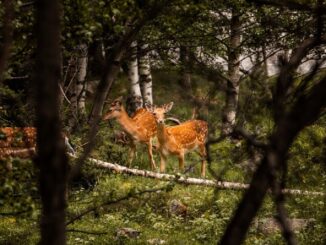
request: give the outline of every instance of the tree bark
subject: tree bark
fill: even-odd
[[[1,45],[0,46],[0,83],[2,82],[3,78],[3,73],[5,70],[7,61],[10,55],[10,50],[12,45],[13,33],[13,26],[12,21],[13,23],[14,7],[14,1],[10,0],[4,0],[3,3],[4,13],[2,29],[3,31],[2,36],[3,36]]]
[[[248,190],[244,195],[219,244],[241,244],[244,240],[246,234],[253,219],[256,215],[263,202],[265,196],[273,181],[275,181],[279,173],[286,162],[289,148],[298,134],[303,128],[317,120],[323,108],[326,108],[326,101],[324,97],[326,93],[326,76],[310,90],[311,92],[298,98],[290,111],[285,114],[281,113],[276,122],[276,127],[271,137],[270,144],[266,153],[260,165],[254,175]],[[288,70],[294,69],[299,63],[299,57],[303,57],[303,54],[308,52],[308,49],[305,49],[306,40],[301,47],[294,53],[287,67],[283,69],[280,74],[284,74]],[[279,75],[278,83],[283,83],[284,76]]]
[[[181,85],[183,90],[185,90],[188,96],[192,96],[192,91],[191,76],[190,69],[189,71],[190,66],[189,61],[190,63],[189,51],[188,47],[184,46],[180,46],[180,59],[181,69],[180,76],[181,74],[180,85]]]
[[[148,45],[146,44],[141,44],[139,50],[140,50],[139,55],[139,75],[141,91],[144,104],[148,104],[152,105],[153,103],[152,83],[152,79],[150,61],[150,57],[149,57],[147,49],[148,49]]]
[[[37,155],[35,162],[40,170],[39,186],[42,204],[42,211],[40,223],[41,233],[41,239],[40,244],[66,244],[65,227],[65,215],[66,201],[65,199],[68,161],[65,152],[64,141],[61,135],[61,124],[59,116],[59,89],[61,62],[61,57],[60,53],[61,49],[60,41],[61,33],[60,23],[61,11],[60,0],[44,0],[36,2],[36,30],[37,38],[36,61],[35,79],[33,83],[36,97],[35,99],[36,113],[37,141]]]
[[[240,15],[236,9],[232,9],[232,15],[230,23],[230,40],[228,50],[228,77],[226,95],[226,100],[225,105],[223,110],[222,123],[222,134],[229,134],[235,124],[236,120],[236,115],[238,104],[239,89],[240,67],[240,53],[241,31],[241,26]]]
[[[232,182],[211,180],[205,179],[185,177],[186,176],[177,177],[174,175],[161,173],[157,173],[152,171],[143,170],[128,168],[124,166],[112,163],[107,162],[92,158],[87,159],[99,167],[109,169],[117,172],[118,173],[123,173],[150,178],[159,179],[165,181],[176,181],[177,183],[191,185],[199,185],[215,187],[220,189],[237,190],[245,190],[249,188],[249,185],[247,184]],[[322,192],[307,191],[295,189],[285,189],[281,191],[285,194],[302,195],[315,196],[321,196],[326,195]]]
[[[75,89],[75,90],[77,97],[77,101],[78,115],[85,115],[86,113],[85,103],[85,99],[87,83],[86,79],[88,62],[88,49],[86,44],[82,44],[78,46],[78,54],[77,65],[78,69],[77,78]]]
[[[143,102],[140,85],[138,70],[137,49],[137,41],[133,41],[130,46],[130,56],[128,62],[128,78],[130,85],[130,93],[129,95],[127,109],[129,114],[131,114],[135,112],[135,111],[143,106]]]

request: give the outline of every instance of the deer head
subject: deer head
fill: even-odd
[[[110,119],[119,117],[121,113],[122,107],[123,109],[122,101],[122,97],[120,97],[116,99],[111,103],[109,108],[107,112],[103,117],[103,120],[108,120]]]
[[[161,107],[151,106],[146,105],[146,109],[152,113],[155,119],[158,124],[163,124],[164,122],[165,114],[171,110],[173,106],[173,102],[170,102],[170,103],[162,105]]]

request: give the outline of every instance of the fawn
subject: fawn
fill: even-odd
[[[33,157],[36,153],[36,147],[37,129],[34,127],[0,127],[0,159],[4,159],[11,156],[13,157],[28,158]],[[68,138],[65,133],[62,132],[61,135],[64,140],[65,145],[66,149],[70,154],[75,155],[75,151],[70,143]]]
[[[208,126],[207,122],[200,120],[190,120],[180,124],[176,126],[165,126],[164,122],[164,118],[165,114],[171,110],[173,105],[173,102],[170,103],[162,106],[163,107],[158,108],[154,106],[148,108],[149,111],[152,112],[157,123],[157,136],[159,144],[158,149],[161,158],[160,169],[161,172],[165,172],[166,159],[168,155],[176,155],[179,160],[179,168],[182,172],[184,169],[184,156],[186,152],[194,149],[199,148],[199,154],[202,158],[201,171],[201,176],[205,178],[206,166],[206,151],[205,144],[207,139],[208,131]]]
[[[134,116],[129,117],[122,103],[122,98],[118,98],[112,102],[107,113],[103,116],[103,120],[107,120],[115,118],[129,136],[131,140],[130,144],[129,159],[128,165],[130,166],[134,158],[136,147],[136,143],[143,143],[147,145],[148,149],[148,153],[152,170],[156,170],[156,167],[152,152],[152,140],[156,135],[156,128],[157,130],[156,122],[152,113],[143,108],[141,108],[136,111]]]

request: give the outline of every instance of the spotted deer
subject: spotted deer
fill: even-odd
[[[107,112],[103,117],[103,120],[116,119],[123,129],[129,136],[130,140],[129,160],[128,165],[130,166],[134,158],[137,143],[142,143],[147,145],[148,149],[148,153],[152,170],[156,169],[155,161],[154,160],[152,150],[152,140],[156,135],[156,122],[152,113],[147,110],[143,108],[138,109],[132,117],[130,118],[121,102],[122,98],[118,98],[112,102]]]
[[[0,127],[0,160],[4,160],[10,157],[27,158],[31,158],[35,156],[36,152],[36,145],[37,129],[34,127]],[[75,152],[69,141],[68,137],[62,132],[62,137],[64,138],[66,150],[74,156]]]
[[[176,155],[179,160],[179,167],[180,171],[184,171],[184,157],[186,152],[199,148],[199,154],[202,158],[201,171],[201,176],[205,178],[206,166],[206,151],[205,144],[207,139],[208,131],[208,127],[207,122],[200,120],[190,120],[180,124],[176,126],[166,126],[164,123],[165,114],[171,110],[174,102],[172,102],[159,108],[153,107],[147,109],[152,112],[157,123],[157,136],[159,145],[158,149],[161,158],[160,169],[161,172],[165,172],[166,164],[166,159],[168,155]]]

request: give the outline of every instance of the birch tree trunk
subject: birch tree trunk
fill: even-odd
[[[70,117],[68,120],[68,126],[72,129],[76,126],[79,120],[86,117],[85,100],[87,86],[86,82],[86,78],[88,62],[88,48],[86,44],[81,44],[76,47],[76,55],[73,61],[73,68],[71,74],[71,81],[73,81],[70,91],[71,91],[70,103],[70,108],[71,112]]]
[[[189,68],[189,64],[190,60],[189,55],[189,51],[187,47],[183,46],[181,46],[180,49],[180,54],[181,72],[180,76],[181,74],[180,84],[187,93],[188,96],[193,94],[192,93],[191,74]]]
[[[128,79],[130,83],[130,95],[128,103],[128,112],[131,113],[135,112],[137,109],[142,107],[143,103],[141,91],[140,87],[138,70],[137,49],[137,41],[133,41],[130,46],[130,55],[131,53],[128,63]]]
[[[75,86],[75,91],[77,98],[77,107],[78,115],[86,115],[85,104],[85,99],[87,83],[86,80],[87,69],[88,61],[87,50],[87,46],[86,44],[82,44],[78,46],[78,47],[77,70],[78,68],[77,78]]]
[[[138,66],[139,74],[140,84],[143,101],[144,104],[148,104],[152,105],[153,103],[152,82],[152,77],[151,73],[150,60],[147,49],[148,49],[148,45],[146,44],[141,44],[139,50],[140,50],[139,55],[139,68]]]
[[[222,125],[222,134],[227,134],[231,132],[233,127],[235,124],[237,107],[238,105],[239,88],[240,68],[240,52],[239,47],[240,49],[241,35],[241,25],[240,16],[238,12],[233,8],[232,15],[230,25],[230,41],[228,49],[228,77],[226,95],[226,101],[225,106],[223,110]]]

